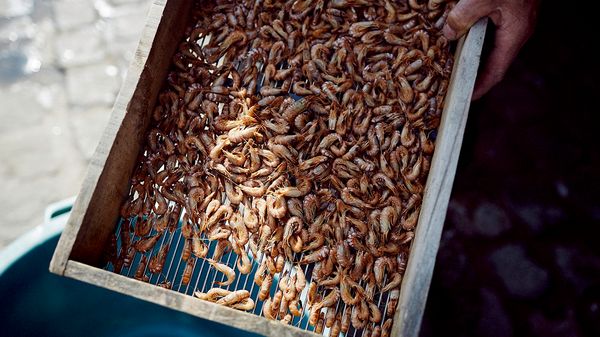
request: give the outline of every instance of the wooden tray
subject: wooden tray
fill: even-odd
[[[151,7],[135,56],[114,106],[110,121],[90,163],[87,174],[50,265],[51,272],[103,287],[193,315],[268,336],[317,336],[313,332],[307,331],[248,313],[232,309],[104,270],[101,264],[103,251],[115,228],[121,204],[128,194],[130,179],[141,147],[145,140],[151,114],[174,53],[187,25],[184,13],[189,13],[193,0],[155,0]],[[392,329],[392,336],[414,336],[418,335],[455,173],[486,28],[487,20],[482,20],[472,27],[469,33],[458,43],[453,71],[436,142],[436,148],[426,186],[420,215]]]

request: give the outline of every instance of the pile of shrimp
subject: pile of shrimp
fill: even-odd
[[[454,2],[442,0],[377,1],[355,0],[303,0],[289,1],[209,0],[195,3],[191,23],[173,58],[172,66],[151,117],[151,126],[131,182],[130,194],[123,204],[120,250],[113,239],[108,252],[116,273],[130,265],[136,253],[144,254],[134,277],[148,282],[148,273],[161,274],[170,244],[153,249],[163,233],[180,229],[184,240],[182,256],[185,266],[181,283],[188,284],[197,260],[205,259],[227,278],[207,292],[195,292],[199,298],[243,310],[252,310],[256,304],[247,290],[230,291],[219,287],[230,285],[238,274],[254,273],[254,281],[261,290],[256,301],[262,301],[262,316],[288,323],[306,310],[316,333],[328,327],[332,337],[354,328],[366,336],[385,336],[389,335],[432,157],[436,133],[453,64],[450,46],[440,31]],[[228,250],[239,255],[233,268],[219,261]],[[374,298],[384,293],[389,305],[381,307]],[[281,273],[286,262],[294,266],[294,273]],[[210,241],[217,241],[215,251],[208,257]],[[160,285],[168,288],[172,285],[166,281]],[[276,278],[280,285],[271,287]]]

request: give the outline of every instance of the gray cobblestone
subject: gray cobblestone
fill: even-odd
[[[99,63],[86,66],[71,68],[67,69],[66,78],[67,91],[69,102],[76,105],[89,105],[102,104],[109,105],[113,103],[119,88],[120,83],[118,75],[118,69],[113,65],[106,63]]]
[[[49,204],[76,194],[80,186],[86,167],[109,117],[111,108],[130,60],[133,56],[149,5],[152,0],[0,0],[0,103],[0,198],[0,249],[26,231],[42,221],[44,209]]]
[[[74,0],[62,0],[54,2],[53,7],[57,25],[59,29],[66,30],[87,24],[92,24],[97,16],[93,5],[94,4],[88,1]]]
[[[100,31],[94,26],[81,27],[83,28],[63,33],[57,37],[56,44],[56,49],[59,63],[65,67],[94,63],[102,60],[105,55],[105,50],[103,45]]]
[[[33,10],[34,0],[0,0],[0,17],[5,17],[9,18],[14,17],[26,15],[30,14]]]

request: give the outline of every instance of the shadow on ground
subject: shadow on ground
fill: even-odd
[[[454,188],[425,315],[422,336],[600,336],[600,200],[597,195],[600,185],[600,143],[597,138],[599,117],[595,100],[600,89],[597,57],[590,50],[590,42],[597,39],[593,27],[595,20],[592,14],[554,1],[543,2],[537,31],[512,67],[504,82],[472,107]]]

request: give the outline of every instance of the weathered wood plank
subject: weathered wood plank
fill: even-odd
[[[214,321],[237,328],[267,336],[280,337],[312,337],[321,336],[312,332],[254,315],[250,313],[244,312],[189,296],[178,292],[166,289],[84,264],[74,261],[68,261],[64,275],[72,278],[128,295],[186,313],[205,319]]]
[[[436,147],[424,193],[423,202],[404,280],[402,284],[400,297],[391,336],[408,337],[418,336],[432,275],[457,165],[467,119],[486,29],[487,19],[483,19],[473,26],[465,38],[461,39],[456,53],[455,64],[446,99],[446,103],[436,141]]]
[[[73,259],[93,265],[98,265],[105,246],[113,231],[119,211],[120,205],[129,192],[129,181],[135,165],[140,148],[144,141],[151,113],[158,94],[171,62],[171,58],[179,42],[187,23],[192,0],[176,1],[156,0],[150,7],[146,23],[136,52],[116,101],[109,123],[91,160],[83,183],[50,265],[50,270],[61,275],[68,259]]]

